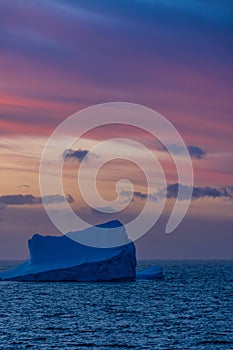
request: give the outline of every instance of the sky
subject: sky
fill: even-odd
[[[233,116],[233,66],[233,5],[231,1],[215,0],[176,0],[102,0],[12,1],[2,0],[0,18],[0,168],[1,175],[0,192],[0,260],[11,259],[24,259],[28,254],[27,241],[34,233],[49,234],[59,234],[43,208],[39,185],[39,169],[42,152],[48,138],[57,126],[70,115],[86,107],[105,102],[121,101],[139,104],[152,108],[167,118],[176,128],[185,141],[192,160],[194,172],[194,193],[189,210],[180,226],[170,235],[165,234],[165,227],[177,193],[177,176],[174,164],[165,148],[149,134],[135,128],[118,125],[103,127],[88,133],[66,154],[63,177],[65,194],[70,204],[79,215],[93,224],[117,218],[124,223],[128,222],[139,213],[148,197],[144,175],[135,165],[124,160],[115,160],[104,166],[98,177],[98,190],[105,199],[112,200],[116,194],[115,183],[123,177],[131,180],[134,185],[133,202],[120,214],[103,214],[86,205],[77,187],[76,173],[84,156],[99,142],[114,137],[128,137],[142,143],[158,157],[165,171],[167,180],[167,199],[165,209],[157,224],[143,237],[136,242],[138,259],[233,259],[233,253]],[[122,147],[135,157],[138,152],[125,144],[113,143],[108,152]],[[47,199],[54,203],[60,203],[65,199],[60,196],[51,196]]]

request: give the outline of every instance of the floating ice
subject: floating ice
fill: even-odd
[[[91,227],[85,230],[71,233],[61,236],[43,236],[36,233],[28,242],[28,246],[30,254],[27,260],[10,271],[0,273],[0,280],[25,281],[87,281],[134,281],[136,278],[136,255],[135,246],[133,242],[129,240],[125,228],[119,221],[115,220],[99,225]],[[122,245],[114,248],[99,248],[83,245],[69,238],[70,235],[77,238],[87,236],[91,239],[98,233],[100,233],[102,238],[112,234],[118,237],[117,240],[122,242]],[[162,273],[159,267],[154,267],[153,271],[149,269],[145,271],[137,273],[137,278],[141,279],[143,278],[154,279],[158,275]]]
[[[159,266],[151,266],[141,271],[138,271],[136,274],[136,278],[139,279],[153,280],[155,279],[162,278],[163,276],[163,271],[161,267]]]

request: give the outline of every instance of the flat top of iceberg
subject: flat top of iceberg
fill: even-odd
[[[131,242],[128,237],[127,233],[124,226],[121,222],[117,220],[112,221],[101,224],[89,227],[83,230],[79,231],[67,232],[66,236],[79,243],[83,245],[91,247],[102,248],[117,247],[125,245]]]
[[[104,223],[96,225],[93,227],[108,228],[115,228],[125,226],[118,220],[114,220]]]

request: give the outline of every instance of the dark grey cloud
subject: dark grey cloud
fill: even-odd
[[[31,205],[40,204],[42,203],[42,199],[48,203],[59,203],[63,202],[67,200],[69,203],[73,203],[74,201],[73,197],[69,194],[65,197],[60,195],[50,195],[42,197],[37,197],[31,194],[25,195],[19,194],[15,194],[17,195],[6,195],[0,196],[0,206],[21,205]]]
[[[79,148],[78,150],[74,150],[70,149],[66,150],[63,154],[65,161],[72,160],[78,160],[76,161],[81,162],[84,158],[89,152],[88,150],[83,149]]]
[[[229,186],[225,187],[216,188],[210,187],[194,187],[193,191],[193,195],[192,197],[193,199],[197,198],[206,197],[210,197],[214,198],[223,197],[231,199],[233,199],[233,186]]]
[[[205,157],[206,156],[206,152],[200,147],[195,145],[190,145],[186,147],[189,153],[191,158],[197,159],[201,159]],[[182,154],[183,148],[180,147],[180,146],[173,144],[175,145],[169,145],[173,153],[176,155]],[[168,152],[167,148],[164,146],[162,146],[161,150],[164,151]]]
[[[159,193],[149,194],[138,191],[134,191],[133,194],[133,201],[136,198],[142,200],[146,200],[148,198],[152,201],[156,201],[158,198]],[[132,193],[131,191],[121,191],[121,195],[127,197],[131,197]]]
[[[75,160],[79,162],[80,163],[85,157],[85,161],[87,161],[92,158],[98,158],[99,156],[93,152],[90,152],[89,150],[78,148],[80,149],[76,150],[69,149],[65,151],[64,150],[63,157],[65,161],[69,161]]]
[[[42,202],[41,197],[36,197],[30,194],[28,195],[16,194],[18,195],[4,195],[0,197],[0,204],[11,205],[17,205],[34,204],[38,204]]]
[[[224,198],[233,199],[233,186],[219,187],[213,187],[206,186],[202,187],[193,187],[193,190],[192,199],[197,199],[206,197],[213,198]],[[176,184],[171,184],[167,186],[167,198],[176,198],[178,193],[179,183],[174,183]],[[183,187],[183,189],[187,188],[188,190],[188,187],[181,184],[179,185]],[[185,199],[187,198],[182,198]]]
[[[224,198],[233,199],[233,186],[217,187],[213,187],[206,186],[202,187],[193,187],[192,200],[206,197],[213,198]],[[167,185],[167,198],[177,198],[179,186],[182,188],[183,196],[180,200],[184,200],[189,199],[190,187],[181,184],[176,183]],[[163,190],[156,193],[150,194],[145,193],[138,191],[133,192],[133,198],[136,198],[142,200],[146,200],[147,198],[152,201],[156,201],[163,195],[164,191]],[[120,195],[130,197],[132,194],[130,191],[122,191]]]
[[[66,197],[59,195],[50,195],[43,197],[42,197],[44,202],[48,203],[49,204],[55,203],[59,203],[67,201],[69,203],[74,203],[74,198],[69,194],[65,196]]]
[[[197,146],[191,145],[187,147],[190,155],[192,157],[190,158],[202,159],[206,154],[206,152],[204,150]]]
[[[183,191],[183,197],[180,199],[184,200],[190,198],[189,196],[185,196],[185,190],[189,187],[181,184],[175,183],[173,184],[169,184],[167,187],[167,198],[177,198],[178,190],[179,187],[181,187]]]
[[[140,192],[141,191],[134,191],[133,196],[134,194],[134,197],[138,198],[143,200],[148,198],[149,197],[148,194]]]

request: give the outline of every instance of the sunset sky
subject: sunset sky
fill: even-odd
[[[166,173],[168,193],[166,207],[159,221],[151,231],[136,242],[138,258],[147,259],[233,259],[233,101],[233,5],[231,1],[177,0],[108,0],[12,1],[2,0],[0,18],[0,170],[1,174],[0,193],[0,259],[24,259],[27,255],[27,241],[34,233],[49,234],[60,234],[49,219],[42,205],[39,184],[39,170],[41,154],[49,136],[60,123],[70,115],[88,106],[105,102],[119,101],[136,103],[152,108],[167,118],[176,128],[184,139],[192,159],[194,172],[194,193],[190,208],[184,220],[171,235],[165,234],[165,226],[175,199],[177,178],[175,166],[168,154],[159,142],[149,134],[136,128],[117,126],[102,127],[85,135],[66,158],[64,169],[64,190],[74,210],[91,223],[98,223],[116,218],[124,222],[130,221],[143,207],[147,190],[143,174],[135,165],[124,160],[115,160],[106,165],[101,171],[98,178],[98,188],[103,197],[112,200],[116,194],[114,185],[120,178],[129,178],[134,184],[134,198],[129,207],[120,214],[102,214],[88,207],[83,201],[77,188],[76,172],[82,159],[94,145],[100,141],[115,137],[128,137],[144,144],[158,157]],[[114,144],[112,148],[127,146]],[[129,147],[128,152],[136,153]],[[59,202],[60,198],[52,198]]]

